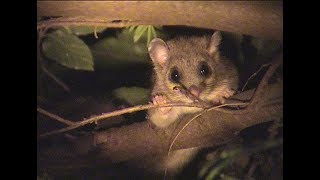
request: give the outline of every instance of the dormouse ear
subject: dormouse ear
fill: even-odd
[[[163,40],[158,38],[154,38],[149,44],[148,46],[148,50],[150,57],[155,65],[156,63],[162,67],[168,62],[169,56],[169,50],[167,45]]]
[[[218,52],[218,47],[220,43],[222,38],[221,36],[221,32],[219,31],[215,31],[210,40],[208,47],[208,49],[207,49],[209,54],[212,55],[217,52]]]

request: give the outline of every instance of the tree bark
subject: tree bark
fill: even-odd
[[[173,150],[195,147],[202,147],[220,145],[227,142],[237,135],[237,133],[245,128],[261,123],[272,120],[273,117],[281,116],[282,110],[282,103],[281,101],[276,104],[269,106],[266,104],[261,105],[261,109],[243,114],[239,114],[235,115],[213,110],[206,113],[196,119],[183,130],[172,149]],[[124,161],[135,157],[154,153],[159,154],[166,154],[169,146],[173,139],[181,129],[195,114],[185,116],[180,122],[164,130],[155,128],[148,122],[134,124],[130,126],[112,130],[97,134],[94,136],[95,142],[102,150],[105,156],[110,158],[113,161]],[[268,94],[280,96],[279,94],[282,89],[282,85],[279,84],[268,89]]]
[[[55,22],[58,25],[87,25],[117,27],[125,27],[131,25],[180,25],[197,27],[202,28],[215,29],[223,31],[232,32],[270,39],[282,40],[283,26],[283,20],[282,1],[172,1],[81,1],[41,1],[37,0],[37,16],[51,16],[58,17],[63,16],[59,23]],[[70,17],[76,19],[70,20]],[[63,18],[66,18],[64,22]]]
[[[225,144],[233,139],[242,130],[253,125],[269,121],[282,116],[282,94],[283,89],[282,81],[266,87],[264,93],[256,107],[248,112],[236,114],[217,110],[208,111],[190,123],[185,129],[181,130],[184,125],[189,122],[194,115],[188,115],[184,117],[177,123],[166,129],[159,129],[153,126],[150,122],[146,121],[118,128],[113,128],[104,132],[93,134],[79,139],[71,146],[67,145],[63,147],[47,149],[38,149],[38,167],[43,168],[60,169],[66,171],[68,167],[72,168],[86,166],[95,166],[99,164],[109,164],[126,161],[131,159],[140,158],[151,154],[166,155],[170,145],[180,130],[181,132],[172,146],[172,151],[186,148],[216,146]],[[243,100],[249,100],[255,90],[250,90],[232,97]]]

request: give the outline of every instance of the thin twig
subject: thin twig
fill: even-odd
[[[70,125],[70,126],[75,124],[74,122],[70,121],[60,117],[61,116],[58,116],[47,111],[39,107],[37,107],[37,111],[40,113],[45,115],[49,117],[65,124]]]
[[[140,105],[132,107],[114,111],[112,112],[106,113],[96,116],[90,118],[82,121],[80,122],[75,123],[71,126],[66,127],[61,129],[56,130],[46,133],[40,135],[39,138],[42,138],[51,135],[68,131],[85,125],[88,124],[99,121],[100,120],[115,116],[118,116],[123,114],[130,113],[138,111],[140,111],[152,108],[161,107],[170,107],[179,106],[192,107],[196,107],[205,109],[209,107],[202,106],[204,105],[200,103],[187,104],[179,103],[171,103],[173,104],[155,105],[151,104],[145,105]]]
[[[42,64],[41,68],[43,71],[44,72],[51,78],[60,86],[66,91],[70,93],[70,89],[63,81],[58,78],[52,73],[43,65]]]
[[[217,110],[219,108],[226,106],[235,106],[248,105],[248,103],[231,103],[229,104],[223,104],[218,106],[212,107],[208,109],[205,109],[196,115],[185,124],[175,137],[171,143],[169,148],[167,156],[169,156],[172,148],[176,140],[180,134],[191,122],[205,113],[212,110]],[[167,171],[167,167],[164,172],[164,179],[166,179]]]
[[[268,84],[268,82],[271,77],[280,65],[282,64],[283,60],[283,54],[281,53],[275,57],[270,64],[267,70],[255,91],[250,100],[250,102],[246,108],[241,110],[233,111],[229,112],[235,115],[238,114],[245,114],[250,112],[250,111],[255,109],[258,102],[265,92],[266,87]],[[226,110],[224,111],[228,111],[230,110]]]
[[[267,85],[269,80],[280,65],[282,64],[283,60],[283,55],[281,52],[279,55],[275,57],[264,76],[263,77],[257,88],[252,97],[250,101],[250,103],[247,108],[256,107],[256,105],[260,98],[258,97],[260,97],[265,93],[264,90]]]
[[[171,150],[173,145],[180,134],[192,121],[205,113],[212,110],[215,110],[222,107],[229,106],[235,106],[248,105],[248,103],[232,103],[228,104],[224,104],[217,106],[212,107],[208,109],[205,109],[196,115],[186,123],[183,127],[178,133],[173,140],[169,148],[168,153],[168,157]]]
[[[206,110],[204,110],[202,111],[195,116],[183,126],[183,127],[178,133],[175,137],[170,145],[167,156],[169,157],[172,147],[174,143],[179,135],[192,121],[198,117],[202,115],[206,112],[208,111]],[[164,173],[164,175],[163,180],[167,179],[166,178],[167,172],[167,168],[166,166]]]
[[[94,122],[111,117],[133,112],[140,111],[152,108],[163,107],[175,107],[179,106],[190,107],[196,107],[204,109],[205,109],[209,108],[200,103],[184,104],[186,103],[170,103],[172,104],[156,105],[151,104],[147,105],[140,105],[111,112],[92,117],[88,119],[75,123],[71,126],[56,130],[46,133],[40,135],[39,138],[41,138],[60,133],[68,131]],[[219,106],[215,106],[216,108],[211,108],[210,109],[210,110],[214,109],[218,111],[221,110],[223,111],[223,109],[216,109],[220,107],[235,105],[245,105],[249,103],[235,103],[233,104],[224,104]]]
[[[269,62],[268,64],[264,64],[260,66],[260,67],[255,73],[250,76],[241,90],[241,92],[243,92],[245,87],[246,87],[249,81],[254,77],[265,67],[269,66],[270,64]]]

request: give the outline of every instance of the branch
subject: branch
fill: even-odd
[[[105,153],[112,154],[121,151],[118,157],[114,157],[120,159],[128,157],[121,153],[125,152],[129,153],[134,153],[130,150],[137,152],[138,150],[136,146],[141,146],[144,152],[138,151],[141,153],[147,153],[150,149],[155,150],[154,153],[167,153],[165,146],[169,147],[169,146],[178,133],[180,133],[179,137],[174,145],[173,144],[172,150],[195,147],[208,146],[220,144],[230,140],[230,138],[235,136],[238,132],[247,127],[264,122],[268,121],[274,117],[282,116],[282,102],[281,100],[271,106],[265,106],[257,111],[253,111],[249,114],[229,114],[213,109],[201,114],[191,123],[189,123],[194,116],[195,115],[187,115],[179,122],[165,130],[154,128],[147,122],[137,123],[130,126],[112,129],[102,133],[98,133],[94,135],[95,146],[98,146],[103,149]],[[264,96],[271,101],[273,98],[281,96],[282,92],[282,84],[279,83],[267,88]],[[182,131],[181,130],[188,123],[190,124]],[[165,147],[157,149],[160,145]],[[131,154],[128,156],[131,157],[135,156]],[[141,138],[145,136],[148,138]],[[238,94],[240,97],[242,94]],[[127,150],[123,149],[130,148]]]
[[[283,54],[281,53],[273,59],[267,71],[263,77],[256,90],[252,98],[251,99],[250,106],[249,104],[248,109],[252,108],[256,108],[259,107],[255,105],[262,99],[258,98],[264,95],[266,87],[267,86],[270,79],[279,66],[283,63]]]
[[[251,75],[243,86],[241,90],[241,91],[245,91],[244,90],[251,79],[253,79],[256,75],[257,77],[257,75],[260,71],[266,67],[267,67],[271,64],[269,62],[268,64],[264,64],[260,66],[260,67],[256,72]]]
[[[113,20],[106,20],[99,18],[91,18],[85,17],[87,18],[81,17],[59,17],[61,18],[56,18],[44,21],[39,22],[37,25],[37,29],[48,28],[52,28],[64,26],[89,26],[100,27],[117,28],[121,28],[129,26],[133,24],[133,22],[129,21],[114,22]]]
[[[38,107],[37,110],[38,112],[54,119],[67,125],[71,125],[70,126],[75,124],[74,122],[64,119],[58,116],[47,111],[43,109]]]
[[[65,160],[65,156],[58,155],[53,153],[55,157],[45,158],[40,161],[46,167],[55,164],[60,165],[67,162],[73,164],[73,167],[79,167],[79,164],[89,166],[91,162],[97,165],[99,158],[99,163],[117,162],[126,161],[137,157],[141,157],[152,154],[164,155],[168,153],[167,149],[174,150],[196,147],[216,146],[230,142],[242,129],[277,118],[282,117],[282,95],[283,91],[282,82],[278,82],[272,85],[268,84],[269,79],[277,68],[282,62],[282,53],[273,62],[267,71],[256,91],[250,90],[236,94],[233,98],[243,101],[247,100],[251,98],[251,102],[245,109],[245,113],[236,113],[243,110],[228,110],[212,108],[212,110],[207,110],[195,116],[191,114],[185,116],[179,121],[177,121],[172,125],[164,129],[159,129],[155,127],[147,121],[105,131],[78,138],[72,142],[73,149],[68,149],[69,146],[63,148],[67,154],[71,152],[73,156],[87,154],[82,158]],[[91,118],[79,123],[93,122],[100,119],[133,111],[145,109],[153,107],[166,107],[170,105],[159,106],[149,105],[144,105],[105,114],[101,116]],[[227,105],[231,102],[235,100],[227,99]],[[40,148],[40,155],[45,156]],[[199,108],[205,108],[202,104]],[[253,107],[252,101],[255,103]],[[195,103],[190,106],[195,106]],[[89,153],[94,150],[94,153]]]
[[[282,1],[143,1],[92,1],[88,2],[84,1],[37,1],[37,11],[38,16],[47,16],[62,17],[56,20],[51,20],[38,23],[38,28],[71,25],[97,26],[116,27],[126,27],[132,25],[179,25],[220,30],[223,31],[238,33],[271,39],[282,40],[283,26],[283,18]]]
[[[100,164],[107,164],[125,161],[135,158],[153,154],[166,155],[173,140],[176,137],[175,143],[170,147],[172,151],[185,148],[200,147],[216,146],[224,144],[230,141],[243,129],[260,123],[269,121],[274,118],[282,116],[282,82],[276,84],[267,86],[262,97],[269,100],[260,102],[263,104],[258,104],[261,108],[246,114],[238,114],[234,115],[220,111],[212,110],[202,114],[191,122],[190,121],[195,115],[187,115],[179,121],[165,129],[159,129],[154,127],[148,120],[140,123],[135,123],[128,126],[123,126],[119,128],[114,128],[87,136],[81,137],[74,141],[71,150],[70,146],[62,147],[65,153],[59,155],[56,150],[50,147],[50,157],[46,157],[46,149],[40,147],[38,156],[43,158],[39,158],[39,167],[44,168],[48,167],[53,168],[59,168],[63,163],[63,168],[67,163],[72,169],[80,166],[96,166]],[[267,105],[277,97],[281,99],[274,104]],[[246,92],[236,95],[240,99],[242,95],[247,96]],[[72,158],[66,158],[66,154],[72,154]],[[250,91],[252,96],[254,91]]]
[[[180,104],[174,103],[176,104],[158,105],[142,105],[128,108],[116,111],[109,113],[105,113],[101,115],[92,117],[86,120],[76,123],[64,128],[56,130],[46,133],[40,135],[39,138],[43,138],[52,135],[65,132],[97,121],[103,119],[124,114],[127,113],[131,113],[137,111],[145,110],[150,108],[161,107],[183,106],[192,107],[198,107],[204,109],[208,109],[208,104],[201,102],[189,104]],[[246,105],[246,103],[242,104],[226,104],[212,108],[225,113],[238,114],[245,114],[250,112],[259,107],[257,104],[262,101],[261,97],[265,91],[267,85],[269,80],[274,73],[277,69],[282,63],[283,56],[281,52],[281,54],[275,57],[271,63],[267,71],[259,84],[250,101],[250,104],[243,110],[233,111],[235,110],[231,110],[217,109],[220,107],[229,106],[233,106]],[[187,91],[183,93],[188,93]]]
[[[37,110],[41,113],[46,115],[56,120],[64,123],[70,126],[60,129],[56,130],[46,133],[39,135],[40,140],[42,138],[72,130],[91,123],[108,118],[115,116],[117,116],[128,113],[145,110],[147,109],[161,107],[174,107],[179,106],[192,107],[196,107],[204,109],[207,109],[208,107],[202,103],[194,103],[190,104],[178,103],[170,103],[172,104],[156,105],[151,104],[147,105],[140,105],[111,112],[107,113],[104,113],[100,115],[94,116],[88,119],[75,123],[68,120],[66,120],[56,115],[50,113],[38,107]],[[225,104],[214,107],[217,108],[233,105],[231,106],[237,106],[246,105],[246,103],[234,103],[230,104]]]
[[[283,62],[283,54],[281,53],[275,57],[270,63],[262,65],[258,71],[251,76],[250,76],[245,85],[246,85],[249,80],[264,67],[267,66],[269,66],[266,72],[263,77],[258,86],[255,90],[253,94],[250,99],[250,103],[244,108],[240,110],[236,111],[232,110],[227,110],[223,111],[226,113],[237,114],[246,114],[251,112],[258,108],[260,108],[258,103],[263,104],[263,98],[262,98],[265,92],[267,86],[270,79],[274,73],[279,67]]]
[[[46,74],[48,76],[55,81],[58,85],[62,87],[65,91],[70,93],[70,89],[63,81],[58,78],[52,73],[43,65],[42,64],[41,68]]]

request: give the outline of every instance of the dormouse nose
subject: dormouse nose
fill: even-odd
[[[200,89],[196,86],[195,85],[191,85],[189,88],[189,92],[193,95],[197,97],[199,97],[200,93]]]

